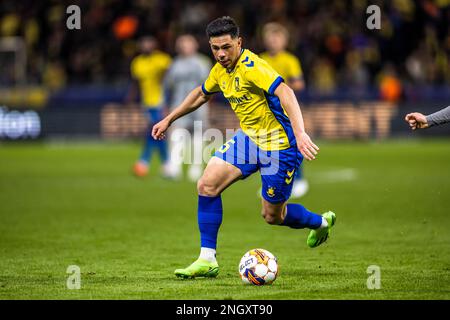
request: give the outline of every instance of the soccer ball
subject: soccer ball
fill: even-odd
[[[252,249],[244,254],[240,262],[239,267],[239,271],[242,281],[246,284],[251,284],[259,286],[266,284],[271,284],[276,278],[278,274],[278,265],[276,257],[271,253],[264,249]]]

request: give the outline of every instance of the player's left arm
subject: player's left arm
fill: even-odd
[[[275,95],[279,98],[281,103],[283,107],[286,111],[290,120],[296,139],[298,149],[307,160],[314,160],[319,150],[318,146],[314,144],[308,135],[305,130],[303,118],[301,110],[298,102],[294,92],[289,86],[282,82],[278,86],[274,92]]]

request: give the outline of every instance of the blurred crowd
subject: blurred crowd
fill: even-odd
[[[276,21],[285,25],[290,32],[289,50],[301,59],[307,89],[323,94],[331,93],[343,87],[351,88],[356,94],[372,86],[378,86],[387,97],[398,95],[404,85],[450,85],[450,79],[450,22],[449,0],[397,0],[387,1],[343,0],[331,1],[309,0],[231,0],[223,1],[201,0],[70,0],[66,1],[2,0],[0,4],[0,34],[2,38],[18,36],[24,40],[27,54],[27,83],[42,84],[55,90],[71,84],[125,85],[129,80],[129,63],[137,53],[137,40],[143,35],[153,35],[158,41],[161,50],[173,55],[175,39],[180,34],[191,33],[199,40],[201,52],[211,57],[204,29],[208,22],[219,16],[230,15],[239,23],[244,41],[244,46],[257,53],[264,51],[260,31],[266,22]],[[81,30],[68,30],[66,26],[66,7],[76,3],[81,9]],[[367,18],[366,7],[376,3],[381,9],[381,30],[369,30],[366,25]],[[14,84],[13,72],[3,62],[0,86]]]

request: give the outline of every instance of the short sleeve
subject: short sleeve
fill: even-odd
[[[246,73],[246,77],[249,82],[262,89],[269,94],[273,95],[276,89],[284,80],[267,62],[263,60],[259,60],[257,64],[256,62],[253,67],[249,67]]]
[[[218,84],[216,72],[215,73],[216,68],[214,67],[213,67],[210,72],[207,78],[203,84],[202,85],[202,90],[204,94],[208,95],[219,92],[220,90],[220,88]]]

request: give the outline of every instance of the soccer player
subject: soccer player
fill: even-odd
[[[434,113],[426,116],[418,112],[407,114],[404,121],[408,122],[412,130],[429,128],[430,127],[448,123],[450,122],[450,106]]]
[[[217,61],[203,85],[195,88],[175,110],[153,127],[152,134],[155,139],[164,139],[166,131],[175,120],[197,109],[209,99],[212,94],[222,91],[239,119],[241,129],[214,154],[197,184],[198,198],[198,223],[200,232],[201,246],[200,257],[187,268],[175,270],[175,275],[183,278],[206,277],[217,277],[219,270],[216,255],[217,236],[222,220],[222,208],[221,193],[233,183],[260,170],[262,182],[262,215],[267,223],[299,229],[304,228],[311,229],[307,241],[307,246],[316,247],[325,242],[336,219],[335,213],[329,211],[321,215],[311,212],[301,205],[287,202],[291,192],[295,172],[303,159],[314,160],[319,149],[311,140],[305,130],[299,105],[292,89],[284,83],[283,78],[263,60],[249,50],[242,48],[242,39],[239,35],[239,28],[231,17],[221,17],[209,23],[206,30],[213,55]]]
[[[134,99],[137,88],[139,88],[141,99],[141,103],[145,110],[146,117],[148,117],[150,125],[157,123],[163,118],[162,110],[163,94],[162,83],[164,75],[171,64],[171,59],[169,55],[161,51],[157,50],[157,42],[155,38],[147,36],[140,39],[139,45],[141,53],[131,61],[131,66],[132,84],[128,93],[127,99],[128,103]],[[158,148],[163,165],[164,172],[168,171],[168,162],[167,145],[165,141],[157,141],[153,139],[148,129],[145,139],[144,147],[139,159],[135,164],[133,168],[135,175],[141,177],[147,175],[150,161],[153,153],[153,149]]]
[[[176,49],[178,53],[165,77],[166,104],[175,107],[182,103],[185,97],[196,87],[203,82],[208,75],[211,65],[208,58],[198,53],[198,44],[195,38],[191,35],[186,34],[178,37],[176,41]],[[198,181],[202,173],[202,145],[203,143],[202,136],[190,136],[190,140],[186,142],[186,137],[177,135],[170,140],[170,169],[173,178],[178,178],[182,172],[182,158],[180,154],[186,146],[192,147],[194,153],[192,158],[193,162],[188,169],[188,176],[191,181]],[[202,127],[207,127],[207,108],[201,108],[178,120],[172,127],[172,133],[177,129],[185,129],[193,133],[193,127],[194,121],[202,121]]]
[[[261,58],[268,62],[271,67],[278,73],[295,92],[299,92],[305,89],[305,85],[303,77],[303,73],[299,59],[295,56],[286,50],[289,38],[288,30],[282,25],[278,23],[272,22],[266,24],[263,28],[263,40],[267,51],[260,54]],[[303,175],[303,170],[301,165],[297,171],[296,169],[296,176],[293,185],[291,197],[294,198],[299,198],[306,194],[309,188],[309,184]]]

